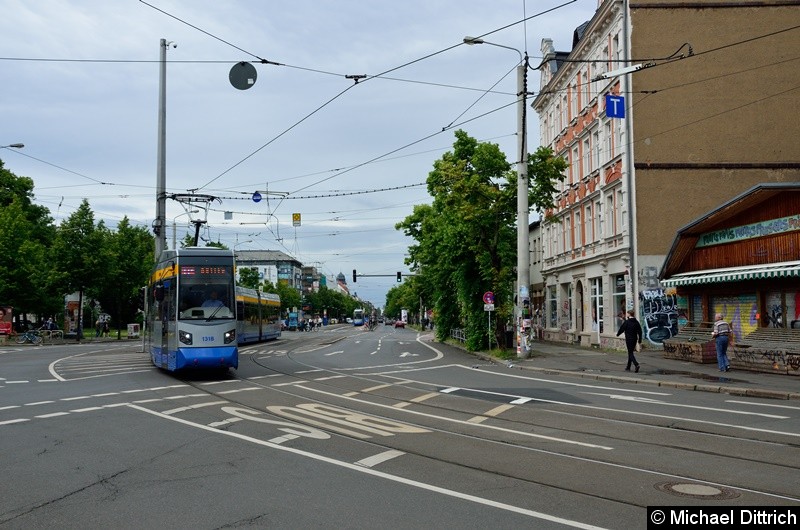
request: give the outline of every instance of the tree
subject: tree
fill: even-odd
[[[102,254],[106,264],[102,279],[96,287],[97,298],[103,308],[112,315],[111,323],[117,328],[117,338],[121,336],[122,326],[130,322],[134,322],[137,312],[139,290],[146,285],[154,262],[155,240],[145,227],[132,227],[126,215],[118,224],[116,232],[104,230],[101,223],[99,231],[102,235]]]
[[[249,289],[258,289],[260,281],[258,270],[256,267],[240,267],[238,270],[239,277],[238,284]]]
[[[453,149],[436,161],[427,181],[429,194],[433,197],[433,204],[415,206],[413,213],[395,226],[417,242],[410,247],[406,262],[416,273],[415,281],[409,285],[415,297],[429,307],[434,305],[437,339],[445,340],[451,328],[464,328],[467,348],[475,350],[488,345],[488,335],[482,298],[484,291],[495,292],[495,340],[501,341],[504,323],[513,313],[512,289],[516,263],[516,210],[517,176],[496,144],[478,142],[459,129]],[[554,157],[550,149],[540,148],[529,160],[529,203],[541,211],[552,206],[557,180],[563,180],[566,164],[562,159]],[[387,310],[396,306],[395,297],[402,298],[405,294],[398,292],[387,298]]]
[[[64,293],[79,292],[79,311],[82,311],[84,290],[89,289],[96,292],[97,280],[104,277],[104,252],[101,252],[103,241],[103,231],[98,229],[94,223],[94,216],[85,198],[78,209],[65,221],[58,228],[53,246],[53,262],[57,277],[56,282]],[[80,327],[77,339],[81,338]],[[83,326],[82,317],[79,324]]]

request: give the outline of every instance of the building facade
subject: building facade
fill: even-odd
[[[800,182],[800,142],[796,142],[798,125],[792,110],[800,103],[797,31],[789,21],[798,20],[800,9],[796,2],[770,1],[600,0],[593,19],[577,25],[569,52],[554,50],[551,39],[542,40],[541,88],[532,105],[540,117],[540,141],[570,163],[554,208],[542,219],[543,275],[545,295],[545,339],[623,349],[623,342],[616,337],[622,311],[634,308],[643,323],[649,347],[659,347],[675,330],[646,327],[659,319],[648,313],[653,307],[665,308],[675,300],[662,287],[658,275],[678,228],[759,183]],[[617,72],[636,64],[643,66],[633,73]]]
[[[236,255],[237,267],[249,267],[258,269],[260,281],[268,280],[276,285],[284,284],[301,291],[303,286],[303,264],[284,252],[273,250],[237,250]]]

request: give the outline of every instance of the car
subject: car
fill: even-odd
[[[396,322],[395,320],[394,327],[397,328],[405,328],[405,322],[401,320],[397,320]]]

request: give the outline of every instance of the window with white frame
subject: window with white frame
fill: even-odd
[[[617,225],[616,233],[621,233],[623,225],[623,207],[624,203],[623,198],[623,194],[622,190],[617,190],[616,195],[615,221],[616,227]]]
[[[583,153],[582,160],[584,161],[584,165],[582,173],[582,177],[589,175],[593,170],[592,164],[591,141],[591,136],[587,136],[583,141],[582,150],[583,148]]]
[[[555,108],[556,120],[555,124],[556,126],[556,136],[560,134],[563,129],[563,116],[561,112],[561,107],[558,103]]]
[[[606,213],[608,221],[606,224],[606,236],[613,236],[616,232],[615,227],[615,223],[613,222],[614,216],[614,197],[613,193],[606,196]]]
[[[591,304],[592,326],[592,330],[603,334],[603,302],[602,279],[599,277],[590,279],[591,285],[591,292],[590,296]]]
[[[574,119],[578,114],[578,105],[579,101],[577,81],[570,86],[570,120]]]
[[[567,214],[563,216],[562,220],[563,224],[564,236],[564,251],[566,252],[572,249],[572,243],[571,216],[569,211]]]
[[[547,315],[548,319],[547,326],[551,328],[557,327],[558,319],[558,313],[557,290],[556,286],[548,286],[547,291],[548,314]]]
[[[582,227],[581,215],[580,211],[576,211],[574,215],[574,242],[575,240],[574,248],[578,249],[583,246]]]
[[[592,133],[593,143],[593,151],[594,149],[593,157],[594,161],[593,168],[599,169],[601,166],[601,151],[600,132],[596,131]]]
[[[614,146],[613,129],[613,125],[611,121],[607,120],[604,124],[605,153],[605,160],[610,161],[614,156]]]
[[[581,166],[578,145],[577,144],[572,148],[570,173],[571,177],[571,183],[573,184],[577,183],[580,179],[582,174],[581,170]]]
[[[591,200],[586,202],[584,206],[584,235],[586,244],[593,242],[595,239],[593,227],[593,216],[592,214],[593,204]]]
[[[602,209],[602,205],[601,200],[597,199],[594,206],[594,221],[596,238],[600,238],[603,237],[603,226]]]
[[[583,95],[582,104],[582,108],[585,108],[589,106],[591,100],[590,83],[589,71],[587,67],[583,74],[583,82],[582,87]]]
[[[625,275],[620,274],[612,276],[613,289],[612,302],[615,313],[615,319],[616,329],[619,329],[625,319],[626,307],[626,299],[625,292],[626,290]]]

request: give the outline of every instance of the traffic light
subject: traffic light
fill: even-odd
[[[396,280],[398,283],[402,281],[402,277],[401,272],[397,272],[397,280]]]
[[[353,282],[356,283],[357,279],[357,274],[356,269],[353,269]]]

